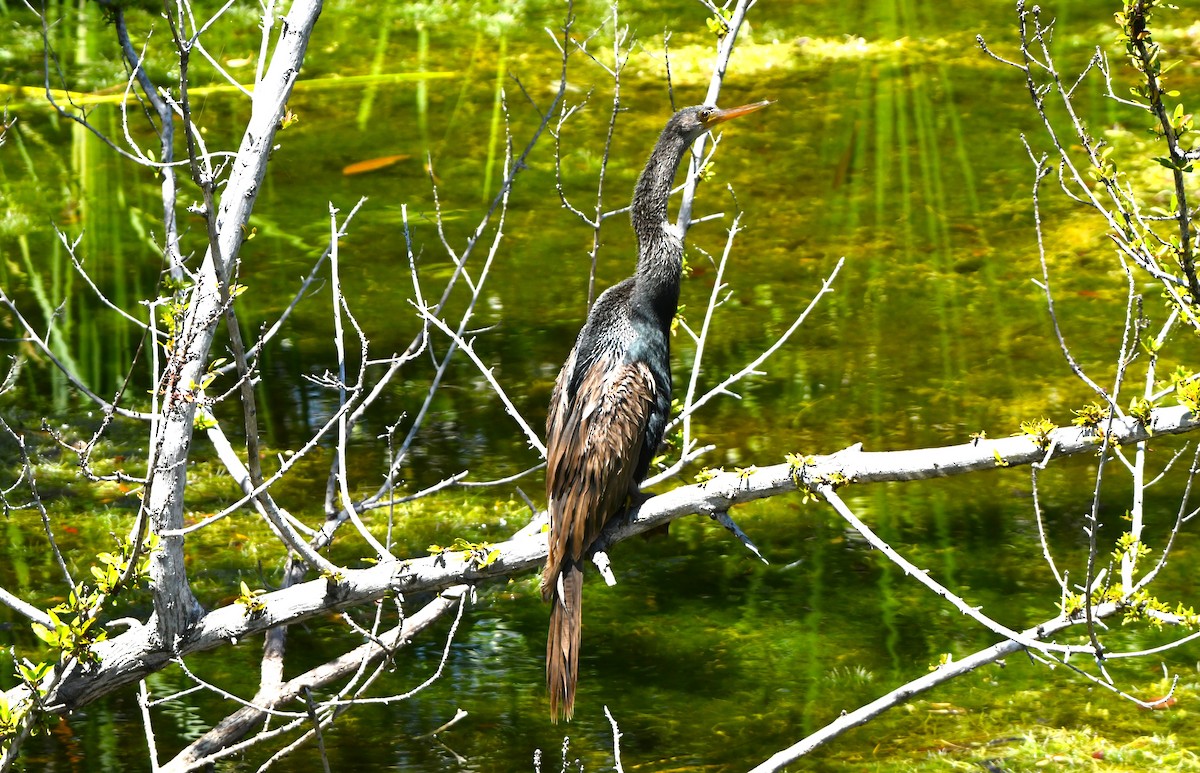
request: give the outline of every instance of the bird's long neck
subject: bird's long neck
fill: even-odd
[[[673,225],[667,221],[668,199],[675,175],[681,159],[689,144],[685,136],[667,130],[661,135],[636,184],[631,209],[631,219],[638,243],[638,261],[635,278],[635,294],[650,305],[664,324],[669,324],[677,309],[684,243]]]

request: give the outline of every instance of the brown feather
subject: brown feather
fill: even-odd
[[[561,714],[569,722],[572,718],[577,680],[581,625],[582,568],[573,564],[561,570],[562,585],[555,588],[547,645],[547,682],[550,695],[551,715],[556,721]]]
[[[557,380],[547,424],[547,487],[550,517],[549,552],[542,585],[543,597],[553,603],[547,649],[547,677],[553,718],[571,719],[577,680],[581,630],[582,561],[609,520],[622,512],[638,484],[634,475],[654,401],[654,378],[645,363],[615,363],[612,358],[600,357],[584,376],[574,399],[570,399],[568,386],[577,356],[573,351]]]

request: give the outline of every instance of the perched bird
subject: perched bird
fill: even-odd
[[[542,582],[543,597],[552,603],[547,650],[547,675],[552,719],[573,717],[581,636],[582,564],[606,523],[625,510],[645,476],[664,432],[671,402],[670,329],[678,304],[683,253],[683,237],[667,219],[668,198],[679,163],[693,141],[718,124],[766,107],[767,101],[724,110],[711,106],[692,106],[675,113],[665,126],[636,184],[632,198],[631,219],[639,246],[636,273],[608,289],[597,299],[555,384],[547,421],[547,490],[550,519],[549,552]]]

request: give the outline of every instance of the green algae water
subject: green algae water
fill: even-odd
[[[715,447],[702,466],[764,465],[862,443],[871,451],[965,442],[972,433],[1015,434],[1022,419],[1045,415],[1064,425],[1089,396],[1065,366],[1046,319],[1029,200],[1032,172],[1018,133],[1038,134],[1022,81],[974,47],[977,32],[998,48],[1012,45],[1015,13],[1009,2],[758,3],[729,72],[722,103],[776,100],[770,109],[729,127],[695,214],[726,213],[691,229],[683,314],[698,325],[733,212],[745,213],[702,379],[709,386],[750,361],[791,323],[841,257],[847,258],[834,292],[760,376],[696,416],[696,432]],[[872,551],[826,508],[791,495],[740,508],[733,515],[771,561],[763,566],[708,518],[684,518],[665,539],[627,542],[614,549],[615,588],[589,577],[576,722],[551,726],[542,681],[547,612],[532,574],[481,589],[454,640],[443,679],[405,703],[356,707],[324,735],[332,770],[520,771],[560,769],[564,738],[588,771],[612,768],[612,732],[603,707],[620,723],[625,771],[740,771],[934,666],[995,643]],[[461,245],[495,194],[505,121],[522,147],[552,96],[560,62],[544,29],[562,26],[562,6],[532,0],[509,9],[493,3],[327,3],[289,108],[298,120],[282,132],[243,252],[241,320],[248,338],[279,314],[326,244],[329,204],[346,211],[368,197],[341,247],[343,289],[376,357],[402,350],[421,326],[411,307],[401,208],[406,207],[421,277],[435,287],[453,268],[439,244],[432,178],[449,242]],[[9,103],[19,121],[0,153],[0,284],[36,316],[57,318],[52,344],[102,396],[120,389],[138,341],[76,275],[54,226],[69,234],[99,288],[121,304],[148,297],[158,281],[158,182],[30,98]],[[794,770],[964,770],[1014,754],[1010,769],[1086,762],[1133,770],[1194,769],[1198,734],[1189,715],[1200,652],[1194,646],[1165,653],[1160,662],[1113,667],[1126,684],[1162,691],[1163,667],[1182,676],[1176,709],[1150,713],[1022,655],[962,678],[836,740],[794,766]],[[893,546],[994,617],[1017,628],[1054,614],[1055,583],[1042,564],[1025,469],[948,480],[849,488],[847,502]],[[542,427],[553,379],[586,313],[591,231],[559,205],[551,139],[545,137],[515,185],[490,284],[477,315],[477,348],[532,426]],[[674,96],[678,107],[703,98],[711,43],[699,3],[670,1],[620,9],[640,42],[622,79],[623,106],[608,167],[606,208],[624,207],[636,173],[672,106],[663,76],[663,27],[670,26]],[[518,473],[539,461],[466,359],[454,363],[403,473],[412,492],[466,469],[478,481]],[[1120,332],[1125,280],[1112,278],[1102,235],[1061,202],[1046,201],[1050,251],[1062,292],[1058,310],[1078,358],[1101,368],[1116,355]],[[336,397],[302,377],[334,369],[325,286],[291,318],[284,338],[261,359],[261,421],[271,455],[296,449],[334,410]],[[127,690],[64,718],[27,746],[26,770],[148,770],[137,703]],[[70,459],[39,435],[40,483],[60,544],[107,551],[137,510],[128,487],[85,484]],[[514,486],[430,498],[398,511],[399,555],[418,555],[457,536],[498,542],[525,522],[529,508]],[[230,587],[277,587],[282,558],[268,530],[247,512],[192,535],[206,560],[190,568],[198,597],[208,607],[229,603]],[[572,61],[570,102],[598,90],[562,134],[564,194],[586,211],[592,204],[608,117],[605,75],[580,56]],[[85,438],[101,420],[41,359],[30,355],[15,396],[0,398],[5,419],[34,436],[42,418]],[[125,81],[95,6],[58,8],[71,21],[51,33],[80,91],[97,91]],[[22,511],[6,519],[0,584],[50,607],[61,584],[36,517]],[[1053,545],[1081,556],[1094,459],[1062,462],[1043,475],[1042,504]],[[384,472],[386,427],[419,408],[436,367],[418,361],[354,440],[356,484],[369,491]],[[1079,64],[1116,38],[1107,4],[1057,2],[1059,57]],[[0,14],[13,39],[0,70],[5,85],[40,84],[40,39],[28,13],[11,3]],[[213,696],[155,715],[160,754],[167,758],[232,710]],[[260,640],[188,659],[191,670],[248,698],[258,671]],[[333,619],[290,629],[288,673],[298,673],[342,652],[355,634]],[[236,93],[213,87],[193,109],[211,147],[234,145],[248,107]],[[396,656],[384,690],[403,693],[436,670],[448,632],[448,621]],[[189,502],[196,520],[234,499],[234,488],[197,441]],[[279,498],[298,517],[319,519],[330,452],[318,450]],[[626,219],[604,224],[596,285],[605,287],[631,272],[635,246]],[[234,36],[213,50],[239,80],[253,80],[258,39]],[[1186,537],[1162,584],[1194,603],[1193,543]],[[103,449],[109,458],[139,451],[145,430],[118,421]],[[37,640],[14,614],[0,608],[0,643],[31,651]],[[1102,124],[1140,132],[1138,120],[1097,97],[1085,105]],[[170,668],[146,680],[155,696],[189,687],[183,673]],[[1117,638],[1127,648],[1153,648],[1168,635],[1131,627]],[[598,2],[576,5],[581,31],[599,25],[610,11]],[[686,384],[693,353],[683,337],[676,343],[676,385]],[[230,27],[254,33],[257,5],[230,10]],[[279,769],[323,770],[312,749],[291,756]],[[535,473],[516,484],[540,506],[543,481]],[[146,401],[148,367],[138,366],[129,394]],[[97,106],[96,122],[119,135],[119,113]],[[257,770],[255,755],[221,762],[221,771]],[[1160,37],[1195,56],[1194,41],[1181,31]],[[1114,484],[1104,497],[1116,511],[1129,496]],[[0,655],[0,687],[12,686],[12,663]],[[0,445],[0,464],[16,469],[15,449]],[[149,601],[134,601],[121,613],[146,617]],[[353,547],[334,545],[333,560],[353,560]],[[194,246],[204,222],[184,219]],[[431,738],[461,708],[469,717]],[[1164,458],[1179,441],[1153,444]]]

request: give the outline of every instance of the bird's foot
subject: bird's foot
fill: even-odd
[[[630,514],[635,512],[646,502],[656,495],[638,490],[629,494],[629,503],[628,510]]]
[[[643,504],[654,497],[654,494],[639,491],[630,494],[629,505],[627,512],[626,517],[631,520]],[[666,537],[669,533],[669,529],[670,523],[669,522],[648,530],[642,533],[641,537],[645,539]]]

